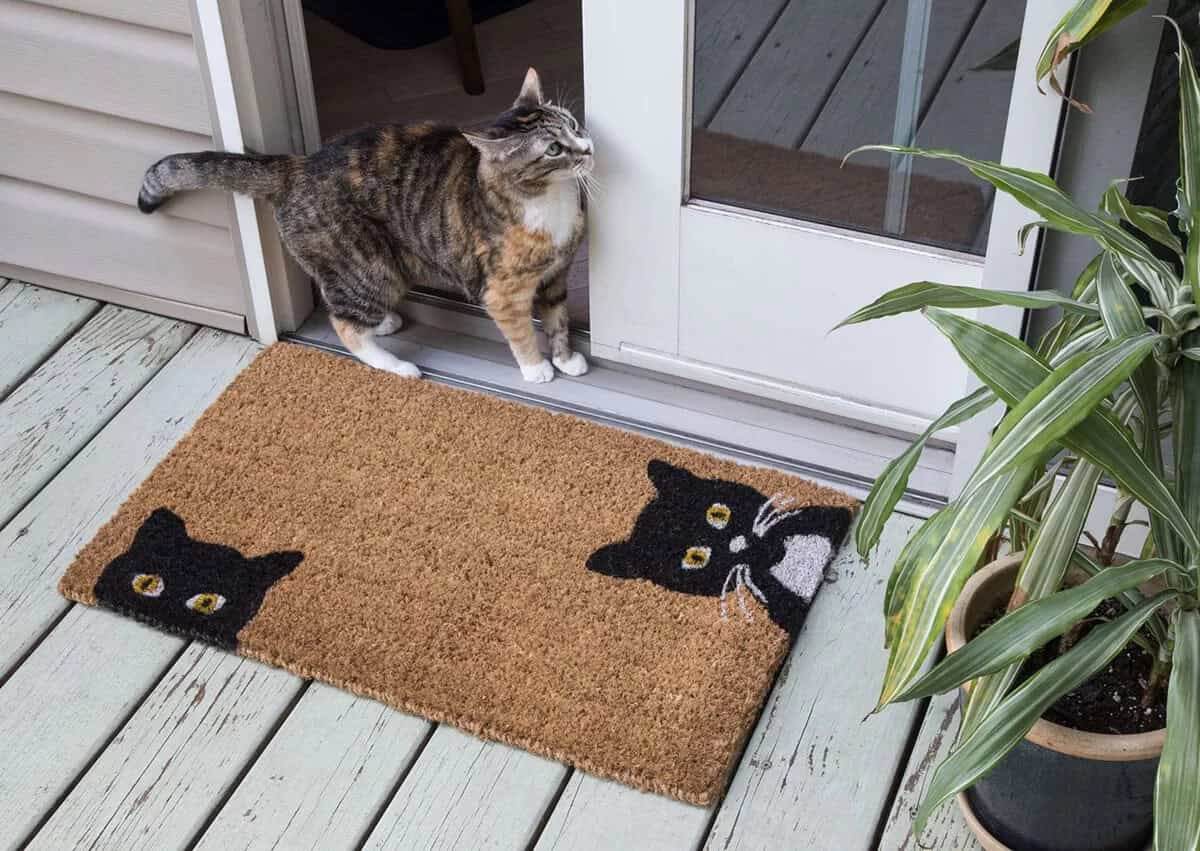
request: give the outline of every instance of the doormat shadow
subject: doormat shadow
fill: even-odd
[[[601,776],[705,806],[718,798],[765,697],[850,522],[856,502],[846,495],[776,471],[744,466],[580,419],[423,381],[400,379],[337,356],[277,343],[240,375],[77,557],[59,584],[63,594],[390,704],[395,707],[569,763]]]

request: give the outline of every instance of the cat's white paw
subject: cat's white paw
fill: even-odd
[[[372,333],[376,336],[387,336],[395,333],[403,327],[403,318],[398,314],[390,313],[385,316],[384,320],[372,329]]]
[[[551,381],[554,377],[554,368],[550,361],[543,360],[535,364],[529,365],[521,365],[521,369],[522,375],[525,381],[535,383],[545,383]]]
[[[387,371],[398,376],[406,378],[421,378],[421,373],[419,368],[414,364],[410,362],[396,359],[394,363],[382,367]]]
[[[557,357],[553,359],[553,365],[566,375],[574,377],[583,375],[588,372],[589,367],[588,362],[582,354],[578,352],[574,352],[567,358]]]

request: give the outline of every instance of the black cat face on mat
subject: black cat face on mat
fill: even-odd
[[[629,539],[597,549],[586,562],[589,569],[615,578],[646,578],[669,590],[719,598],[718,613],[722,620],[736,614],[752,620],[755,600],[764,607],[774,622],[794,636],[850,521],[849,509],[818,506],[789,510],[787,500],[765,496],[750,486],[718,479],[702,479],[681,468],[653,459],[646,470],[658,493],[639,514]]]
[[[190,539],[182,519],[166,508],[156,509],[140,527],[129,550],[106,566],[94,589],[99,602],[160,627],[232,649],[237,645],[237,634],[256,614],[268,589],[277,581],[291,573],[304,557],[296,551],[279,552],[248,559],[231,547]]]

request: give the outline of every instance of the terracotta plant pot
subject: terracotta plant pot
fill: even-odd
[[[1129,735],[1098,734],[1079,731],[1040,719],[1021,742],[984,778],[958,797],[968,822],[983,846],[991,851],[1005,848],[1044,851],[1135,851],[1146,847],[1153,832],[1153,793],[1158,760],[1165,738],[1165,730]],[[966,584],[946,625],[946,644],[950,653],[962,647],[988,615],[1008,602],[1023,554],[1019,553],[997,560],[977,572]]]

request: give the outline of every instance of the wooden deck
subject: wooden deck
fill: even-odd
[[[769,698],[723,802],[703,810],[598,779],[566,766],[389,709],[377,703],[139,625],[104,611],[72,605],[54,591],[58,577],[81,547],[233,377],[255,357],[260,347],[245,338],[0,279],[0,766],[0,848],[229,849],[627,849],[975,849],[955,809],[945,806],[927,836],[913,838],[909,824],[932,759],[951,742],[956,721],[952,703],[905,706],[860,722],[873,703],[883,663],[880,611],[887,567],[917,519],[897,513],[888,524],[878,557],[869,567],[843,552]]]

